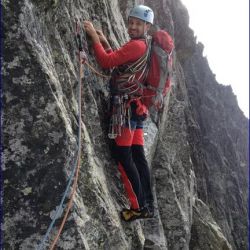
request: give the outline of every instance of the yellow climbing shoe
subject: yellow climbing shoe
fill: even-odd
[[[123,220],[128,222],[131,221],[138,219],[144,219],[151,218],[155,215],[149,211],[148,208],[144,208],[140,210],[128,209],[123,209],[121,212],[121,217]]]

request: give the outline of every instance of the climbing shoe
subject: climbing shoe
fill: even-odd
[[[150,212],[148,208],[146,207],[139,210],[131,209],[123,209],[121,212],[121,217],[123,220],[128,222],[131,221],[138,219],[143,219],[152,218],[154,215],[154,213]]]

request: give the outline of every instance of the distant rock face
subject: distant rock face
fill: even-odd
[[[188,117],[190,142],[192,142],[192,160],[194,165],[197,181],[197,189],[198,197],[208,204],[213,217],[220,227],[234,249],[246,249],[246,234],[240,232],[246,232],[247,224],[247,195],[246,191],[248,186],[248,165],[247,161],[248,153],[248,147],[247,143],[248,133],[248,122],[239,108],[235,97],[230,86],[222,86],[217,83],[213,74],[209,68],[206,59],[202,57],[202,46],[198,43],[196,51],[190,60],[186,61],[183,67],[185,73],[187,90],[190,100],[191,112]]]
[[[202,55],[203,45],[195,42],[193,31],[188,28],[188,12],[179,0],[168,0],[158,1],[148,0],[144,2],[155,10],[156,23],[174,37],[176,49],[174,55],[174,74],[171,92],[166,96],[164,110],[147,121],[145,131],[145,149],[151,166],[156,210],[155,219],[125,223],[120,220],[119,211],[128,204],[116,165],[110,154],[112,143],[107,137],[108,126],[107,121],[108,99],[107,80],[97,76],[85,66],[82,87],[82,152],[80,174],[74,203],[57,245],[59,249],[135,249],[167,249],[171,250],[188,249],[198,250],[219,249],[247,249],[247,203],[248,177],[248,121],[239,108],[231,88],[218,84],[206,60]],[[3,143],[2,168],[4,195],[3,206],[3,249],[35,249],[40,244],[60,203],[76,160],[78,145],[78,63],[76,54],[77,50],[74,38],[74,18],[80,18],[90,20],[107,35],[113,48],[117,48],[129,39],[126,30],[127,13],[132,6],[144,1],[94,1],[86,0],[66,1],[2,0],[3,14],[4,43],[2,72],[3,78]],[[82,29],[82,36],[89,62],[101,71],[95,61],[88,38]],[[48,249],[59,228],[63,215],[62,211],[42,249]],[[64,208],[70,196],[69,191]]]

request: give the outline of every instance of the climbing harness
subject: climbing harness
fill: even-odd
[[[143,84],[147,76],[150,57],[151,51],[151,40],[148,36],[145,40],[147,45],[147,49],[143,56],[134,62],[124,66],[118,67],[115,69],[113,75],[115,79],[116,88],[119,93],[126,94],[130,96],[136,94],[141,91],[142,91],[143,87]]]
[[[46,242],[54,226],[56,220],[62,212],[65,199],[69,192],[73,179],[74,177],[73,187],[72,185],[72,190],[65,214],[57,234],[50,247],[50,250],[53,250],[58,240],[65,223],[68,216],[68,214],[72,206],[73,202],[74,195],[76,190],[81,160],[81,97],[82,93],[81,86],[83,75],[83,64],[85,52],[83,50],[80,33],[80,27],[79,22],[76,21],[75,26],[75,38],[77,45],[79,53],[79,66],[78,89],[78,149],[77,158],[73,169],[70,175],[66,189],[62,198],[59,206],[56,211],[53,219],[43,239],[37,248],[37,250],[41,250],[44,249],[45,242]]]
[[[115,139],[116,137],[121,135],[122,129],[126,124],[131,131],[130,119],[132,114],[130,104],[134,101],[138,104],[141,109],[141,101],[140,101],[143,91],[143,84],[148,73],[148,62],[150,59],[151,47],[151,43],[150,38],[146,38],[147,49],[143,56],[136,61],[130,64],[120,67],[116,68],[113,73],[113,78],[111,81],[111,87],[113,87],[113,96],[111,101],[113,105],[112,105],[108,136],[111,139]]]

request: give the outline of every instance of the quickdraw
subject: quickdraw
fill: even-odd
[[[128,120],[129,122],[131,115],[131,110],[127,107],[128,97],[127,95],[123,95],[123,96],[120,95],[116,95],[112,97],[112,114],[110,120],[108,137],[111,139],[115,139],[118,135],[121,135],[121,130],[124,124],[125,125],[126,124],[126,120]],[[128,125],[130,126],[130,122]]]

